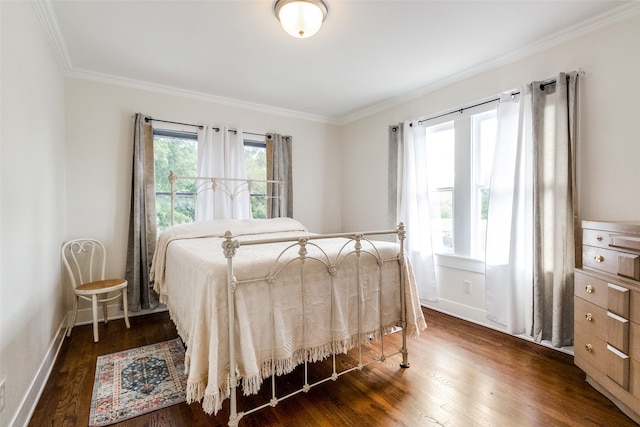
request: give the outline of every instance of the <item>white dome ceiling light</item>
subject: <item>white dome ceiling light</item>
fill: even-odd
[[[328,13],[328,8],[326,4],[323,0],[277,0],[274,4],[274,11],[284,30],[289,34],[296,38],[307,38],[313,36],[320,28]]]

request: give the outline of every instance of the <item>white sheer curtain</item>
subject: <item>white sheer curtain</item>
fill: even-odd
[[[406,251],[413,267],[420,298],[432,301],[437,301],[437,292],[431,234],[426,163],[426,133],[424,128],[417,123],[405,122],[398,126],[397,134],[398,160],[398,220],[404,223],[407,228]]]
[[[247,179],[246,167],[244,149],[244,137],[241,128],[235,131],[231,130],[224,132],[227,137],[225,147],[226,152],[224,157],[225,161],[225,177],[230,178]],[[243,190],[237,193],[231,201],[232,219],[252,219],[249,188],[245,189],[242,186]]]
[[[225,127],[219,128],[205,125],[198,133],[198,176],[205,177],[247,179],[246,167],[244,157],[244,142],[242,130],[230,130]],[[248,219],[252,217],[249,192],[245,190],[237,192],[235,190],[240,183],[232,181],[227,181],[219,184],[215,191],[208,190],[199,192],[196,199],[195,216],[195,221],[205,221],[223,218]],[[233,198],[229,197],[228,193],[234,194]]]
[[[217,153],[215,147],[222,147],[222,135],[219,129],[207,125],[198,130],[198,176],[209,177],[214,177],[223,172],[215,164],[216,158],[223,153]],[[195,214],[195,221],[204,221],[213,219],[215,217],[214,202],[214,195],[212,191],[204,191],[199,193],[196,199]]]
[[[488,318],[507,327],[508,333],[521,334],[531,330],[532,318],[533,261],[532,254],[532,205],[531,172],[532,159],[531,138],[527,136],[526,129],[530,129],[530,94],[524,95],[522,89],[519,94],[506,93],[501,95],[498,108],[497,125],[497,137],[491,178],[486,243],[486,269],[485,273],[486,309]]]

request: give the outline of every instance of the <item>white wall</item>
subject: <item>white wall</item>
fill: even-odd
[[[47,372],[61,339],[60,329],[66,312],[61,283],[59,250],[65,235],[64,207],[65,203],[64,108],[64,80],[45,38],[31,2],[1,2],[0,7],[1,108],[0,119],[0,251],[0,379],[6,379],[6,405],[0,416],[0,426],[24,425],[40,392],[33,384],[46,380]]]
[[[580,145],[578,149],[580,212],[582,219],[625,220],[640,220],[640,198],[636,197],[640,174],[638,163],[640,156],[640,79],[640,50],[637,43],[640,38],[640,17],[636,16],[550,48],[513,63],[496,68],[346,125],[341,128],[343,144],[344,181],[349,184],[343,188],[343,228],[352,228],[364,222],[368,228],[387,227],[387,129],[389,125],[438,113],[493,96],[503,91],[521,86],[528,82],[553,77],[560,71],[585,70],[585,75],[581,82],[582,95],[581,104]],[[440,266],[437,273],[440,302],[428,305],[459,316],[494,326],[485,317],[484,275]],[[468,295],[462,292],[462,280],[472,281],[472,293]],[[356,160],[365,162],[366,167],[348,168]]]

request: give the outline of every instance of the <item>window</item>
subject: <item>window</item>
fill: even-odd
[[[465,110],[453,119],[448,115],[426,127],[427,163],[431,224],[434,252],[480,259],[484,259],[484,253],[490,177],[496,136],[497,107],[494,103]]]
[[[260,140],[250,139],[244,139],[245,161],[247,173],[247,178],[251,180],[267,180],[266,155],[266,143],[264,138]],[[250,198],[252,214],[252,218],[267,218],[267,189],[265,183],[253,183],[251,189]]]
[[[154,154],[156,201],[156,210],[158,233],[170,227],[171,198],[170,185],[168,178],[169,173],[172,169],[178,176],[197,176],[197,163],[198,159],[197,152],[197,134],[193,132],[154,129]],[[176,196],[174,213],[176,224],[188,222],[193,222],[195,215],[195,200],[193,196],[196,190],[196,182],[191,180],[180,180],[175,183]]]
[[[198,170],[197,133],[162,129],[154,129],[154,151],[156,198],[157,224],[159,233],[170,226],[170,185],[168,179],[169,172],[173,170],[178,176],[198,176]],[[194,196],[197,184],[195,180],[180,180],[175,183],[176,196],[174,213],[176,224],[193,222],[195,217],[195,201]],[[245,158],[248,179],[261,180],[266,180],[266,143],[264,139],[257,137],[244,140]],[[261,183],[253,183],[250,198],[253,218],[266,218],[266,186]]]

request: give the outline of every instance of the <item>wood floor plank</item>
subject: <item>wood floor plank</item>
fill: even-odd
[[[240,422],[241,426],[426,426],[496,427],[581,426],[637,426],[634,422],[585,382],[585,375],[574,365],[572,356],[424,308],[428,328],[418,339],[409,339],[409,369],[401,369],[399,355],[342,376],[336,381],[328,381],[289,399],[246,416]],[[71,337],[65,341],[29,426],[84,426],[88,424],[97,356],[172,339],[178,336],[167,312],[131,318],[131,330],[126,330],[121,319],[100,325],[100,342],[93,344],[91,325],[75,327]],[[175,405],[116,424],[121,427],[227,426],[229,410],[225,400],[222,410],[215,416],[204,413],[199,403]],[[276,383],[279,395],[290,392],[303,381],[303,369],[297,369]],[[270,380],[266,380],[259,395],[239,398],[239,407],[267,402],[270,397]],[[309,378],[317,378],[331,371],[331,360],[309,365]],[[335,358],[339,370],[358,362],[358,355],[352,352]],[[396,348],[400,341],[398,334],[385,342],[385,351]],[[379,347],[373,346],[362,353],[366,356]]]

